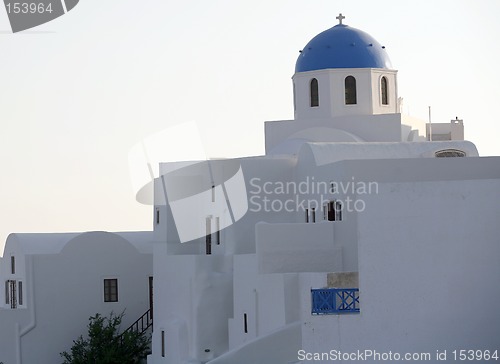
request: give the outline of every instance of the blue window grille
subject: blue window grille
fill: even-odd
[[[359,288],[345,288],[341,289],[333,288],[327,288],[325,289],[311,289],[312,303],[312,314],[335,314],[356,313],[360,312],[359,305]]]

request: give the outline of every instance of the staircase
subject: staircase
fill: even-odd
[[[133,323],[125,330],[123,332],[120,336],[123,337],[124,334],[128,332],[136,332],[140,334],[144,333],[148,329],[153,327],[153,321],[152,310],[148,309],[142,316]]]
[[[153,328],[153,313],[151,309],[148,309],[144,314],[127,328],[123,331],[119,337],[120,339],[120,343],[123,344],[124,337],[126,333],[135,333],[142,334],[147,331],[150,327]],[[147,355],[151,354],[151,335],[148,339],[149,341],[149,352]],[[142,364],[148,363],[146,357],[143,357],[140,362]]]

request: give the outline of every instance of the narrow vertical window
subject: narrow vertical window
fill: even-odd
[[[388,88],[387,79],[385,76],[381,78],[381,96],[382,104],[384,105],[388,105]]]
[[[9,281],[10,291],[10,304],[11,309],[16,309],[17,307],[17,287],[16,282],[15,280],[11,280]]]
[[[244,333],[248,333],[248,322],[247,313],[244,313]]]
[[[336,201],[335,204],[335,217],[336,221],[341,221],[342,219],[342,203],[340,201]]]
[[[164,357],[165,357],[165,332],[163,329],[161,332],[161,356]]]
[[[212,236],[211,227],[211,217],[207,217],[206,220],[206,255],[211,255]]]
[[[159,224],[160,222],[160,213],[159,208],[156,208],[156,224]]]
[[[330,184],[330,193],[333,194],[337,192],[336,186],[335,182],[331,181]]]
[[[345,79],[345,103],[346,105],[350,105],[357,104],[356,79],[352,76],[347,76]]]
[[[118,280],[116,279],[104,279],[104,302],[118,302]]]
[[[154,277],[150,276],[148,281],[149,285],[149,301],[150,317],[152,321],[153,319],[153,313],[154,299],[153,294],[154,296],[153,287],[153,278]]]
[[[315,208],[312,208],[311,211],[312,218],[312,222],[315,223],[316,217],[316,213]]]
[[[18,301],[19,305],[23,306],[23,288],[22,281],[19,281],[18,284]]]
[[[319,97],[318,80],[315,78],[313,78],[310,82],[310,106],[313,107],[318,107],[319,105]]]
[[[306,208],[305,211],[305,222],[308,223],[309,223],[309,209]]]
[[[328,221],[335,221],[335,212],[334,201],[330,201],[328,204],[328,212],[327,217],[328,215]]]
[[[11,256],[11,274],[15,274],[16,270],[15,261],[15,257],[13,256]]]
[[[220,245],[221,240],[220,239],[220,218],[216,216],[215,221],[216,227],[215,225],[216,231],[216,244],[219,245]]]
[[[9,289],[9,280],[8,280],[6,281],[5,282],[5,303],[6,305],[10,304]]]

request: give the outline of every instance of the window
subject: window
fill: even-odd
[[[312,218],[312,222],[315,223],[316,217],[315,208],[312,208],[311,211]]]
[[[244,313],[244,333],[248,333],[248,318],[246,313]]]
[[[212,251],[212,241],[211,222],[211,217],[206,217],[206,255],[211,255]]]
[[[350,105],[357,104],[356,80],[353,76],[347,76],[345,79],[345,103],[346,105]]]
[[[13,256],[11,256],[11,274],[15,274],[16,267],[15,264],[15,257]]]
[[[383,105],[387,105],[389,104],[388,99],[388,88],[387,79],[385,76],[381,78],[381,97],[382,103]]]
[[[340,201],[336,201],[335,204],[335,209],[336,219],[337,221],[341,221],[342,219],[342,203]]]
[[[327,216],[328,221],[335,221],[334,203],[334,201],[330,201],[327,206],[327,212],[328,210]]]
[[[9,283],[9,288],[10,304],[10,308],[12,309],[16,309],[17,307],[17,285],[15,280],[10,280]]]
[[[330,193],[332,194],[337,193],[337,190],[335,182],[331,181],[330,184]]]
[[[329,201],[326,207],[327,207],[327,220],[330,221],[341,221],[342,219],[342,203],[339,201]]]
[[[310,106],[313,107],[318,107],[319,105],[319,97],[318,80],[315,78],[313,78],[310,82]]]
[[[165,332],[163,329],[161,332],[161,356],[164,357],[165,357]]]
[[[19,281],[18,284],[18,301],[19,305],[23,306],[23,289],[22,291],[23,286],[22,281]]]
[[[156,208],[156,224],[159,224],[160,222],[160,213],[159,208]]]
[[[16,309],[18,305],[23,305],[23,294],[22,289],[23,287],[22,282],[14,280],[7,280],[5,283],[5,304],[10,306],[11,309]]]
[[[465,157],[466,155],[467,154],[463,151],[455,149],[445,149],[447,150],[443,150],[435,152],[435,157],[441,158],[446,157]]]
[[[118,302],[118,280],[116,279],[104,279],[104,302]]]
[[[306,208],[305,211],[305,222],[308,223],[309,223],[309,209]]]
[[[9,280],[5,281],[5,304],[8,305],[10,304],[10,298],[9,293],[10,295],[9,284]]]
[[[153,278],[154,277],[150,276],[148,281],[149,285],[149,301],[150,317],[152,321],[153,319],[153,311],[154,299],[153,294],[154,296],[153,285]]]
[[[220,245],[221,241],[220,230],[220,218],[218,217],[215,218],[216,228],[216,244],[219,245]]]

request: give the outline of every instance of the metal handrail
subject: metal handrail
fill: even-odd
[[[130,332],[137,332],[141,334],[143,333],[151,327],[153,327],[153,323],[152,310],[148,309],[144,314],[133,323],[125,330],[124,330],[120,336],[121,339],[125,333]]]

